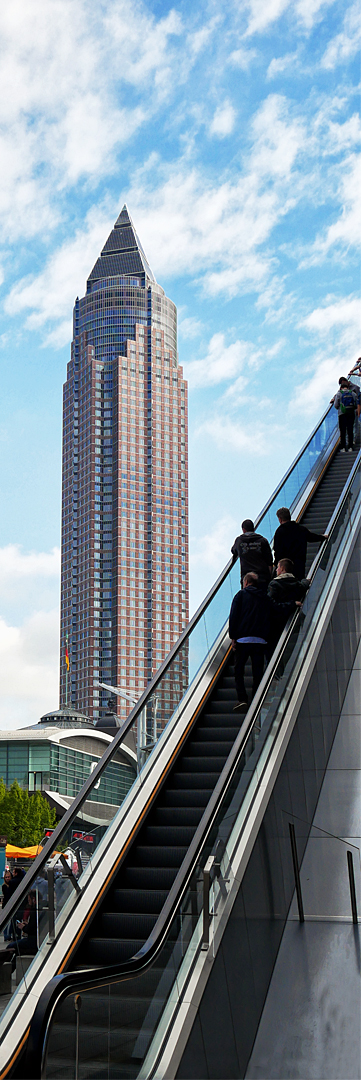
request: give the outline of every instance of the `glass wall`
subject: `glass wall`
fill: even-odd
[[[8,788],[16,779],[20,786],[31,791],[45,788],[71,798],[75,797],[98,763],[99,757],[64,745],[47,742],[32,743],[28,741],[14,743],[7,741],[0,744],[0,775]],[[136,767],[121,760],[113,760],[111,766],[101,778],[98,785],[90,793],[89,799],[95,802],[119,806],[133,783],[136,775]]]

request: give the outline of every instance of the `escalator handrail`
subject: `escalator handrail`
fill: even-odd
[[[85,799],[96,784],[125,737],[152,696],[167,670],[173,662],[176,655],[182,648],[237,561],[236,557],[232,557],[227,564],[159,668],[114,738],[104,752],[93,771],[83,785],[39,854],[34,860],[32,868],[28,870],[26,875],[2,911],[0,918],[0,933],[18,910],[42,868],[61,841],[65,831],[76,816]],[[255,522],[256,529],[297,464],[333,406],[328,406],[320,420],[285,474]]]
[[[156,923],[147,940],[136,955],[123,963],[81,972],[67,972],[52,978],[42,992],[32,1020],[26,1060],[29,1078],[39,1076],[37,1069],[40,1060],[39,1047],[42,1047],[41,1056],[45,1052],[52,1014],[62,998],[73,992],[78,992],[139,976],[152,965],[162,946],[187,888],[219,809],[258,717],[259,712],[290,637],[299,618],[298,610],[289,619],[249,709],[249,715],[242,725],[207,806]],[[356,459],[328,525],[328,542],[330,540],[360,464],[361,450]],[[309,580],[313,581],[324,554],[323,543],[312,564],[309,574]]]

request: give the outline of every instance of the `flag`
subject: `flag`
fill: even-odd
[[[66,643],[65,653],[65,657],[66,669],[68,673],[70,669],[70,662],[69,660],[68,647]]]

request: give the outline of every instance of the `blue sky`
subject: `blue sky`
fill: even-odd
[[[324,409],[338,379],[359,356],[358,157],[358,46],[360,15],[358,5],[329,0],[252,0],[175,3],[68,0],[13,0],[0,11],[1,215],[1,363],[0,726],[24,726],[58,703],[59,548],[61,479],[61,400],[70,344],[72,307],[123,203],[127,204],[156,278],[179,308],[179,357],[189,380],[189,432],[191,594],[194,609],[226,561],[241,518],[257,514]]]

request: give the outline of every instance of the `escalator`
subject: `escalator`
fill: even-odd
[[[174,1076],[183,1059],[180,1044],[171,1067],[169,1049],[178,1027],[189,1033],[193,1025],[180,1023],[187,989],[207,954],[204,932],[204,884],[207,860],[211,862],[212,922],[220,930],[236,886],[235,867],[238,858],[230,852],[238,830],[242,833],[248,862],[250,839],[244,840],[250,810],[259,796],[262,770],[270,769],[269,746],[273,753],[282,739],[312,651],[323,611],[331,606],[344,574],[360,520],[360,455],[339,455],[334,416],[330,410],[322,419],[259,518],[256,526],[271,540],[277,522],[275,510],[287,502],[296,517],[313,530],[330,533],[327,544],[316,554],[309,545],[312,584],[302,614],[290,619],[245,719],[232,711],[236,700],[227,618],[231,600],[239,585],[239,567],[230,563],[70,809],[29,874],[27,889],[48,861],[52,848],[63,849],[73,820],[79,821],[95,797],[100,776],[110,777],[117,741],[144,716],[146,724],[152,701],[164,700],[179,682],[179,670],[188,670],[188,686],[151,754],[142,763],[136,782],[107,828],[100,829],[92,856],[76,884],[70,882],[65,901],[54,909],[49,902],[49,933],[2,1017],[2,1065],[0,1076],[92,1077]],[[157,1073],[164,1040],[168,1040],[168,1062]],[[20,888],[12,905],[19,909]]]

